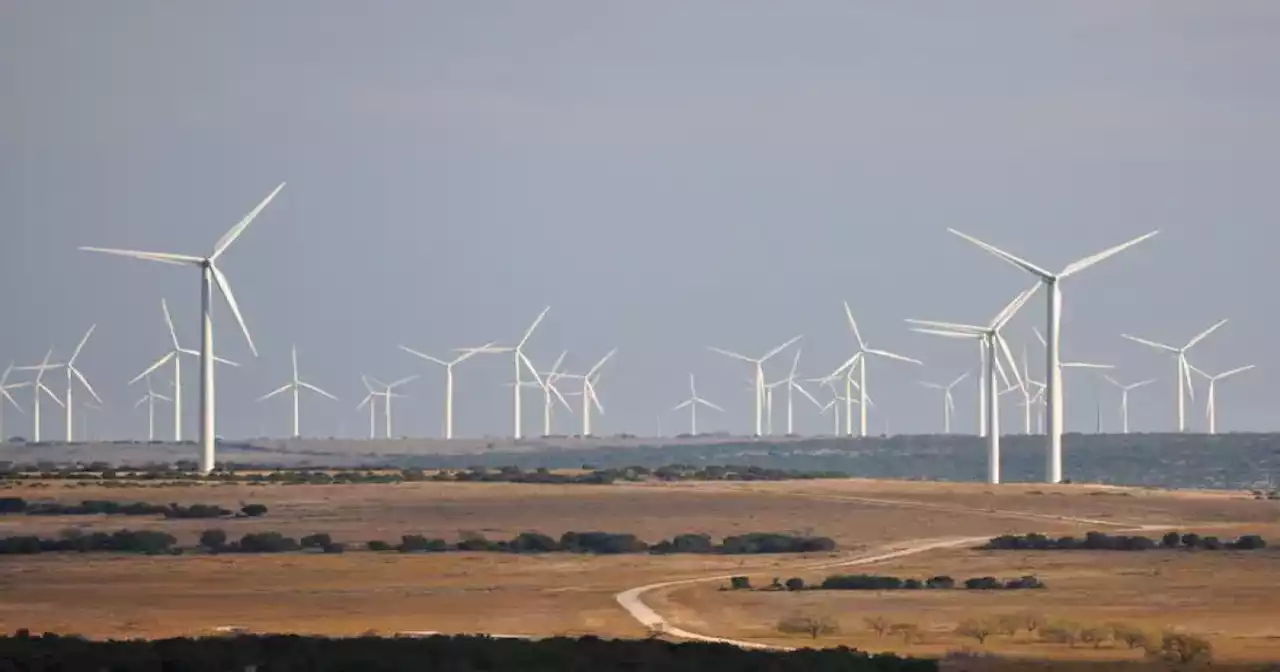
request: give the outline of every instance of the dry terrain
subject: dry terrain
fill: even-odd
[[[64,529],[163,528],[190,545],[204,528],[220,527],[234,538],[248,531],[276,530],[294,536],[328,531],[336,540],[357,543],[415,533],[455,540],[462,533],[477,532],[498,540],[530,529],[557,536],[567,530],[631,532],[651,543],[684,532],[705,532],[717,538],[753,530],[826,535],[839,541],[840,552],[815,556],[617,556],[465,554],[417,555],[383,554],[141,557],[108,555],[0,556],[0,629],[32,628],[99,636],[157,636],[211,632],[227,625],[263,631],[350,634],[373,630],[641,636],[645,630],[613,601],[618,591],[662,580],[741,573],[761,584],[776,576],[818,579],[831,572],[800,569],[916,540],[1035,531],[1066,534],[1098,529],[1114,532],[1135,525],[1169,525],[1227,536],[1255,532],[1280,540],[1280,505],[1236,492],[1195,493],[1082,486],[1001,486],[841,480],[752,483],[627,484],[615,486],[422,483],[326,486],[66,487],[61,482],[4,489],[2,495],[73,502],[88,498],[167,503],[266,504],[271,510],[263,519],[165,521],[150,517],[0,517],[0,536],[35,532],[51,536]],[[1280,600],[1274,588],[1280,576],[1280,556],[1271,550],[1251,553],[984,552],[959,549],[931,551],[855,570],[917,577],[1037,574],[1051,586],[1047,591],[985,593],[721,592],[717,581],[649,592],[643,599],[673,624],[700,633],[797,647],[811,640],[776,634],[774,623],[792,613],[822,613],[841,621],[842,634],[819,638],[817,645],[852,644],[860,647],[937,654],[966,647],[1012,655],[1072,659],[1128,659],[1138,656],[1125,648],[1039,644],[1029,635],[990,638],[984,646],[949,634],[960,619],[1035,609],[1053,618],[1088,623],[1128,622],[1153,628],[1175,626],[1206,634],[1224,660],[1280,660]],[[863,618],[877,615],[921,626],[926,637],[910,647],[865,630]]]

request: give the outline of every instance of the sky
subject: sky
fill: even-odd
[[[97,436],[141,436],[140,386],[125,384],[168,347],[159,302],[168,299],[184,346],[198,346],[197,270],[76,251],[81,244],[206,255],[223,234],[282,180],[289,184],[221,260],[261,355],[254,359],[221,298],[215,306],[215,350],[243,366],[218,370],[218,431],[227,437],[287,434],[288,402],[253,400],[289,380],[289,347],[297,344],[304,379],[341,398],[303,398],[304,435],[358,435],[367,430],[361,373],[387,380],[419,373],[395,408],[395,434],[438,437],[442,424],[444,371],[397,350],[403,344],[444,358],[455,347],[514,342],[543,307],[552,307],[526,348],[541,369],[565,349],[568,369],[579,372],[616,346],[598,389],[607,414],[595,420],[597,433],[686,431],[687,415],[670,412],[696,373],[699,393],[727,410],[699,414],[700,430],[746,432],[751,426],[750,366],[707,351],[710,344],[755,356],[802,333],[801,377],[826,375],[854,351],[841,302],[848,301],[869,344],[923,360],[924,367],[876,359],[868,369],[873,432],[940,431],[941,399],[918,380],[946,381],[977,366],[973,345],[909,332],[905,317],[983,323],[1032,279],[946,231],[955,227],[1051,269],[1157,228],[1161,234],[1064,282],[1063,359],[1113,364],[1121,381],[1160,378],[1130,398],[1134,430],[1169,430],[1174,422],[1173,360],[1118,336],[1122,332],[1179,345],[1223,317],[1231,321],[1191,351],[1191,363],[1209,372],[1258,365],[1218,387],[1219,430],[1276,430],[1274,267],[1280,143],[1280,7],[1271,1],[880,3],[841,0],[603,3],[587,0],[436,2],[0,0],[0,316],[0,360],[35,364],[51,344],[65,358],[90,323],[98,326],[79,363],[108,406],[89,421]],[[487,355],[457,366],[455,430],[467,436],[511,433],[511,356]],[[1094,374],[1070,370],[1065,376],[1067,430],[1092,431],[1099,402],[1105,429],[1117,429],[1118,394]],[[1045,321],[1042,293],[1007,328],[1014,351],[1029,348],[1034,378],[1043,379],[1043,356],[1030,328]],[[804,401],[796,409],[797,432],[828,431],[831,424]],[[974,389],[957,388],[958,431],[974,431]],[[525,431],[541,432],[541,393],[527,391]],[[195,366],[184,369],[189,429],[195,429]],[[1198,380],[1190,425],[1203,428],[1205,386]],[[786,376],[793,350],[768,362],[768,380]],[[561,411],[556,431],[575,431],[581,419]],[[45,416],[45,436],[62,436],[62,418]],[[30,426],[6,408],[7,435]],[[1004,406],[1005,429],[1017,429],[1017,407]]]

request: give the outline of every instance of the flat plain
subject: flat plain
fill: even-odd
[[[96,637],[150,637],[208,634],[224,629],[344,635],[420,631],[637,637],[648,633],[614,601],[619,591],[665,580],[736,574],[750,576],[756,586],[795,575],[811,582],[841,570],[814,570],[810,567],[928,540],[1034,532],[1081,535],[1089,529],[1115,533],[1143,526],[1164,526],[1231,537],[1252,532],[1280,538],[1280,502],[1259,500],[1239,491],[1172,491],[1095,486],[987,485],[838,479],[820,481],[639,483],[603,486],[428,482],[356,485],[73,486],[63,481],[7,487],[0,495],[67,502],[95,499],[157,503],[266,504],[270,512],[262,518],[227,520],[164,520],[157,517],[93,516],[0,516],[0,536],[36,533],[52,537],[64,530],[162,529],[192,545],[202,530],[218,527],[234,539],[247,532],[274,531],[297,537],[323,531],[355,548],[375,539],[396,543],[404,533],[455,540],[471,533],[504,540],[522,532],[608,531],[632,533],[650,543],[686,532],[720,537],[754,531],[829,536],[841,546],[835,553],[759,556],[510,554],[488,553],[405,554],[353,551],[343,554],[129,556],[57,554],[0,557],[0,628],[75,633]],[[795,592],[723,591],[721,580],[654,590],[642,598],[673,625],[695,633],[787,646],[836,645],[934,655],[965,649],[1043,660],[1136,660],[1140,654],[1109,642],[1101,647],[1046,644],[1029,635],[990,638],[983,645],[951,633],[960,620],[1034,610],[1048,617],[1088,624],[1122,622],[1150,629],[1181,628],[1208,636],[1222,662],[1280,660],[1280,555],[1274,549],[1246,552],[979,551],[966,547],[922,553],[849,571],[927,578],[940,573],[956,577],[1037,575],[1050,586],[1044,591]],[[842,632],[813,639],[776,632],[778,619],[797,614],[827,615],[839,622]],[[862,622],[875,616],[916,624],[924,636],[912,644],[871,632]]]

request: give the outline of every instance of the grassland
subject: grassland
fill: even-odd
[[[569,530],[629,532],[651,541],[691,531],[723,536],[754,530],[826,535],[840,543],[839,552],[817,556],[612,556],[470,554],[412,555],[365,553],[163,557],[44,555],[0,558],[0,629],[28,628],[97,636],[167,636],[208,633],[229,625],[260,631],[326,634],[415,631],[643,636],[646,632],[613,601],[616,592],[672,578],[745,573],[760,582],[793,576],[816,579],[829,572],[806,572],[800,568],[918,539],[1033,532],[1080,534],[1089,529],[1119,530],[1136,525],[1165,525],[1226,536],[1254,532],[1280,540],[1280,502],[1255,500],[1241,492],[1177,492],[1085,486],[1000,486],[840,480],[795,482],[630,484],[608,486],[447,483],[317,486],[78,487],[63,483],[9,487],[4,495],[72,502],[84,499],[236,505],[255,501],[271,508],[264,518],[223,521],[87,517],[0,516],[0,534],[56,534],[61,530],[163,529],[189,544],[208,527],[220,527],[232,535],[271,530],[294,536],[326,531],[339,541],[395,540],[410,533],[453,539],[466,532],[502,539],[530,529],[556,535]],[[842,634],[817,639],[818,644],[939,654],[967,647],[1009,655],[1056,659],[1125,660],[1138,655],[1125,649],[1040,644],[1029,636],[992,638],[982,647],[949,634],[961,618],[1036,609],[1053,618],[1187,628],[1209,635],[1223,661],[1280,659],[1279,556],[1272,550],[1251,553],[983,552],[959,549],[931,552],[880,564],[866,571],[921,577],[942,573],[957,576],[1037,574],[1050,585],[1049,591],[984,593],[721,592],[716,581],[653,592],[644,599],[674,624],[695,632],[793,646],[813,643],[774,631],[778,618],[797,612],[828,613],[842,622]],[[922,626],[925,640],[908,646],[863,629],[862,618],[878,615]]]

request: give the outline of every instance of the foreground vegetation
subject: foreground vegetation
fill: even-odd
[[[1159,542],[1143,536],[1109,535],[1101,532],[1091,531],[1083,538],[1068,536],[1053,538],[1037,533],[1022,535],[1004,535],[992,538],[980,548],[987,550],[1085,550],[1142,551],[1158,549],[1223,550],[1261,550],[1267,547],[1265,539],[1258,535],[1243,535],[1233,541],[1222,541],[1218,537],[1172,531],[1165,534]]]
[[[49,635],[33,637],[19,631],[18,636],[0,638],[0,657],[6,669],[80,671],[187,670],[195,672],[224,672],[228,670],[312,670],[320,672],[358,670],[484,670],[494,672],[653,670],[726,672],[734,670],[878,672],[926,672],[938,669],[934,661],[911,660],[885,654],[871,655],[845,648],[789,652],[748,650],[725,644],[673,643],[657,640],[616,640],[555,638],[535,641],[468,636],[385,639],[372,636],[346,639],[287,636],[93,642],[78,638]]]
[[[184,505],[172,504],[163,505],[140,502],[118,502],[106,500],[86,500],[76,504],[67,504],[56,502],[28,502],[21,497],[0,498],[0,514],[21,514],[37,516],[114,515],[136,516],[155,515],[176,519],[194,519],[235,517],[240,518],[264,516],[268,511],[267,506],[259,504],[247,504],[242,506],[238,513],[217,505],[201,504]]]

